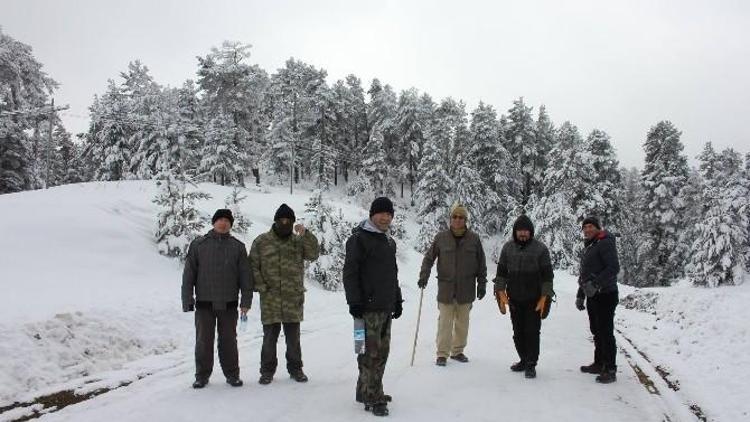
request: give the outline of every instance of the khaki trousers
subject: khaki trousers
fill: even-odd
[[[469,314],[473,304],[459,304],[454,301],[451,305],[438,302],[439,315],[438,322],[438,329],[436,342],[437,346],[437,357],[443,357],[445,358],[463,353],[467,343],[469,323]]]

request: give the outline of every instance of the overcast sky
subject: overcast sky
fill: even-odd
[[[186,79],[195,77],[197,58],[227,39],[253,44],[251,60],[272,73],[291,56],[329,71],[329,83],[354,72],[367,87],[374,76],[399,91],[413,86],[432,95],[436,101],[449,95],[466,101],[470,111],[481,99],[505,113],[515,98],[523,95],[530,106],[545,104],[556,125],[570,119],[585,135],[595,127],[610,133],[623,166],[642,166],[642,144],[649,127],[663,119],[671,120],[682,132],[687,154],[693,159],[708,139],[719,147],[732,147],[745,153],[750,147],[750,61],[750,1],[486,1],[264,1],[124,1],[0,0],[0,25],[7,34],[33,47],[35,56],[61,85],[55,96],[56,104],[70,104],[72,114],[85,116],[94,94],[104,92],[107,78],[115,78],[135,58],[144,62],[160,84],[178,86]],[[65,116],[66,126],[74,133],[87,130],[86,117]]]

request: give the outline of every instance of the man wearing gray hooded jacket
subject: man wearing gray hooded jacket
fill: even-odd
[[[365,404],[365,411],[372,411],[375,416],[388,416],[387,403],[391,398],[384,393],[382,381],[390,348],[391,328],[392,319],[398,319],[402,313],[402,296],[398,281],[398,269],[396,259],[396,243],[387,233],[393,218],[394,210],[392,202],[388,198],[382,197],[374,200],[370,209],[370,217],[355,228],[346,243],[346,254],[343,272],[343,281],[350,314],[356,319],[363,319],[365,326],[365,353],[358,355],[359,376],[356,389],[356,400]]]

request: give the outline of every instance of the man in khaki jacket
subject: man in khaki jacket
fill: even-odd
[[[467,228],[468,210],[460,204],[454,204],[450,214],[450,229],[438,233],[423,259],[417,287],[424,289],[427,284],[434,261],[438,260],[437,270],[438,288],[437,298],[439,312],[437,341],[437,354],[436,365],[445,367],[448,357],[457,361],[465,363],[469,361],[464,352],[467,342],[469,322],[469,315],[474,299],[481,299],[486,295],[487,271],[484,251],[479,236]]]

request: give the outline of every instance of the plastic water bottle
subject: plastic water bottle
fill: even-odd
[[[365,354],[365,345],[366,333],[364,320],[359,318],[355,318],[353,326],[354,350],[356,354]]]
[[[240,331],[242,332],[246,332],[247,330],[247,323],[248,317],[247,319],[247,314],[241,314],[240,319]]]

